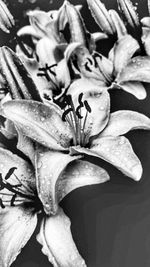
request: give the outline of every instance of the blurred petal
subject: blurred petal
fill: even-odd
[[[127,138],[126,138],[122,136],[120,137],[105,137],[99,138],[94,140],[92,147],[89,149],[77,147],[72,147],[71,151],[72,155],[85,154],[100,158],[115,166],[117,168],[123,173],[136,181],[140,181],[142,174],[142,167],[141,163],[138,158],[135,154],[130,143]]]
[[[130,60],[130,61],[126,67],[127,68],[124,68],[120,74],[119,76],[118,74],[117,81],[119,83],[121,83],[129,81],[133,81],[150,82],[150,57],[148,56],[141,57],[143,56],[137,56]]]
[[[47,214],[56,214],[58,208],[57,189],[57,185],[60,178],[60,176],[62,172],[70,162],[75,160],[80,157],[74,156],[75,157],[68,155],[70,154],[64,154],[60,152],[56,152],[48,150],[43,149],[43,147],[42,147],[36,151],[36,165],[37,183],[37,187],[39,198],[40,198],[42,203],[43,203],[44,209]]]
[[[150,28],[150,17],[145,17],[141,19],[141,22],[143,26],[148,27]]]
[[[14,19],[7,7],[5,3],[1,0],[0,1],[0,27],[4,32],[9,33],[9,29],[13,27],[15,23]]]
[[[20,207],[10,207],[12,208],[7,208],[0,211],[0,266],[4,267],[8,267],[9,266],[13,263],[23,247],[24,247],[32,235],[36,227],[37,221],[37,216],[33,214],[32,210],[27,209]]]
[[[129,25],[134,29],[140,25],[138,14],[137,15],[136,10],[133,4],[130,0],[117,0],[119,8],[122,12]]]
[[[132,130],[137,129],[141,129],[150,130],[150,119],[146,116],[140,113],[133,111],[124,110],[120,110],[110,114],[110,118],[108,123],[106,127],[100,136],[117,136],[125,134],[129,131]]]
[[[134,54],[139,48],[139,45],[137,41],[130,35],[126,35],[120,39],[116,44],[114,48],[114,59],[113,64],[114,62],[114,67],[115,75],[119,74],[126,66]]]
[[[22,196],[17,195],[14,200],[14,201],[13,205],[20,204],[26,201],[26,197],[24,196],[33,195],[35,188],[36,184],[35,179],[35,175],[33,169],[33,167],[29,163],[6,149],[0,148],[0,157],[1,161],[0,164],[1,184],[0,193],[0,197],[4,206],[10,206],[11,204],[11,200],[14,194],[14,193],[9,190],[9,187],[3,186],[4,184],[8,183],[14,186],[19,184],[19,188],[18,186],[16,191],[24,193],[23,194]]]
[[[7,47],[4,47],[0,48],[0,69],[5,79],[10,93],[13,99],[31,99],[36,100],[41,102],[42,101],[40,97],[39,93],[30,75],[27,70],[24,66],[19,58],[12,50]]]
[[[49,260],[53,265],[55,267],[86,267],[86,265],[84,261],[80,255],[74,242],[72,236],[71,232],[70,227],[71,224],[69,219],[65,214],[61,208],[59,208],[58,212],[55,216],[51,216],[46,218],[45,221],[42,221],[40,232],[37,237],[38,242],[42,245],[42,252],[47,256]]]
[[[68,194],[77,188],[89,185],[98,184],[103,183],[109,180],[110,178],[108,174],[104,169],[99,166],[86,161],[78,160],[77,161],[71,162],[67,167],[62,173],[61,178],[59,181],[58,186],[58,198],[60,202],[67,194]]]
[[[69,125],[62,120],[62,112],[59,107],[52,103],[48,106],[39,102],[33,101],[19,100],[14,101],[9,101],[3,104],[3,110],[4,114],[3,115],[13,121],[19,129],[21,129],[23,134],[29,137],[35,141],[53,149],[63,150],[67,147],[69,142],[70,142],[71,136]]]
[[[116,30],[112,20],[104,4],[99,0],[87,0],[88,5],[92,15],[94,18],[96,22],[102,30],[103,31],[107,34],[113,35],[114,34]]]
[[[71,38],[71,42],[75,42],[80,43],[84,46],[88,48],[87,29],[86,31],[85,25],[81,16],[79,12],[75,7],[75,6],[71,4],[67,1],[65,1],[64,6],[66,13],[67,18],[68,20],[70,32]]]
[[[147,55],[150,56],[150,29],[149,27],[149,32],[146,36],[143,41],[145,50]]]
[[[145,89],[143,84],[140,82],[130,81],[132,82],[125,82],[121,84],[118,85],[118,88],[117,86],[113,88],[117,89],[121,89],[135,96],[137,99],[142,100],[146,98],[147,94],[146,89]]]
[[[112,9],[113,10],[110,10],[108,11],[113,22],[115,26],[118,38],[119,39],[121,39],[125,35],[127,34],[127,30],[124,23],[117,12],[116,11]]]

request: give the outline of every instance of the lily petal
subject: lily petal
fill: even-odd
[[[1,183],[0,196],[3,206],[9,206],[11,205],[11,201],[14,194],[11,190],[9,190],[10,186],[8,184],[8,183],[14,186],[18,185],[17,190],[18,192],[22,192],[22,194],[16,196],[13,202],[13,205],[17,205],[27,201],[26,196],[30,195],[32,196],[35,189],[36,184],[34,170],[33,172],[33,167],[26,161],[6,149],[0,148],[0,155],[1,161],[0,165]]]
[[[107,182],[110,178],[108,174],[104,169],[99,166],[86,161],[78,160],[77,161],[71,162],[67,167],[62,173],[61,178],[59,181],[58,186],[58,198],[60,202],[67,194],[80,187]]]
[[[56,152],[44,149],[42,146],[41,148],[37,149],[36,154],[36,160],[35,158],[36,168],[37,187],[39,198],[40,198],[42,203],[43,203],[44,209],[47,214],[56,214],[58,208],[57,189],[57,185],[60,178],[60,176],[62,172],[70,162],[75,160],[81,157],[77,156],[71,156],[68,154],[64,154],[60,152]]]
[[[9,29],[13,27],[15,23],[14,19],[12,15],[8,9],[5,3],[1,0],[0,1],[0,27],[4,32],[9,33],[10,31]]]
[[[12,50],[7,47],[4,47],[0,48],[0,68],[5,79],[10,93],[13,99],[31,99],[36,100],[41,102],[42,101],[40,97],[39,93],[30,75],[20,60],[17,56]]]
[[[120,83],[131,81],[135,81],[148,82],[149,84],[150,80],[150,74],[149,76],[150,70],[150,57],[148,56],[141,57],[143,56],[137,56],[130,60],[130,61],[126,67],[126,69],[125,67],[117,78],[117,82]]]
[[[147,94],[146,89],[145,89],[143,84],[140,82],[130,81],[132,82],[125,82],[120,84],[116,84],[116,87],[114,83],[114,86],[112,86],[112,90],[113,88],[117,89],[121,89],[135,96],[137,99],[142,100],[146,98]]]
[[[106,127],[100,136],[117,136],[125,134],[129,131],[132,130],[137,129],[141,129],[150,130],[150,119],[146,116],[140,113],[133,111],[124,110],[120,110],[110,114],[110,118],[108,123]]]
[[[14,101],[9,101],[3,104],[3,110],[4,114],[3,115],[13,121],[16,125],[18,127],[22,130],[22,133],[37,142],[52,149],[64,150],[68,145],[71,139],[71,134],[70,129],[68,124],[62,121],[62,112],[59,107],[52,103],[49,104],[49,106],[35,101],[18,100]]]
[[[16,126],[18,134],[18,138],[17,149],[18,149],[30,159],[33,165],[34,165],[35,161],[35,149],[33,141],[28,137],[21,133],[23,132],[20,129],[19,131],[19,127],[17,128]]]
[[[88,5],[92,15],[94,18],[96,22],[102,30],[103,31],[107,34],[112,35],[116,32],[116,30],[112,20],[104,4],[99,0],[87,0]]]
[[[130,143],[127,138],[123,137],[124,136],[120,136],[118,137],[105,137],[99,138],[94,140],[92,147],[89,149],[77,147],[73,147],[71,153],[72,151],[72,155],[85,154],[100,158],[108,162],[113,165],[121,171],[121,172],[130,177],[136,181],[140,181],[142,174],[142,167],[141,163],[138,158],[135,154]]]
[[[121,39],[125,35],[127,34],[127,30],[124,23],[117,12],[116,11],[112,9],[113,10],[110,10],[108,11],[115,26],[117,34],[118,39]]]
[[[149,27],[149,31],[145,38],[143,38],[144,47],[147,55],[150,56],[150,29]]]
[[[150,28],[150,17],[145,17],[141,19],[141,22],[143,26],[148,27]]]
[[[69,25],[71,38],[71,42],[75,42],[80,43],[84,46],[88,48],[87,29],[86,31],[85,25],[79,11],[71,4],[67,1],[65,1],[64,6],[66,13],[66,17],[67,15]]]
[[[133,3],[129,0],[117,0],[119,8],[122,12],[125,18],[131,27],[134,29],[140,25],[138,14],[136,13],[135,8],[133,5]]]
[[[17,35],[17,36],[21,37],[27,35],[29,35],[37,39],[40,39],[41,37],[41,35],[35,30],[33,26],[29,25],[28,25],[26,26],[25,26],[18,30]]]
[[[71,232],[70,227],[71,224],[69,219],[65,214],[61,208],[60,208],[55,216],[47,217],[45,221],[43,221],[41,227],[40,232],[37,237],[37,241],[42,245],[42,252],[46,255],[47,255],[49,260],[53,265],[55,267],[86,267],[85,261],[81,257],[73,240]]]
[[[139,45],[137,41],[130,35],[126,35],[120,39],[116,44],[114,48],[114,62],[113,60],[114,66],[114,70],[115,76],[119,74],[126,66],[134,54],[139,48]]]
[[[7,208],[0,211],[0,266],[3,267],[9,267],[13,262],[21,251],[21,250],[26,244],[32,235],[35,229],[37,222],[37,216],[33,214],[33,211],[22,207],[10,207],[12,208]]]

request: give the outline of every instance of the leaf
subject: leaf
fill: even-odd
[[[87,161],[77,160],[75,161],[70,163],[67,167],[62,173],[61,177],[58,184],[58,198],[60,202],[67,194],[80,187],[97,184],[103,183],[108,181],[110,178],[108,174],[104,169],[97,165],[91,163]]]
[[[4,267],[8,267],[9,266],[13,263],[23,247],[24,247],[32,235],[35,229],[37,222],[37,216],[32,213],[32,210],[23,208],[21,207],[10,207],[12,208],[7,208],[0,211],[0,266]]]
[[[15,101],[9,101],[3,104],[3,110],[4,114],[3,115],[13,121],[16,125],[18,127],[22,130],[22,134],[26,136],[43,145],[52,149],[65,150],[70,142],[72,136],[71,135],[70,129],[68,124],[62,121],[62,112],[59,107],[52,103],[49,104],[49,106],[35,101],[17,100]]]
[[[110,118],[108,123],[106,127],[102,133],[101,132],[100,138],[106,136],[116,136],[123,135],[132,130],[139,129],[150,130],[150,119],[146,116],[140,113],[133,111],[124,110],[120,110],[110,114]]]
[[[85,261],[81,257],[73,240],[71,232],[70,227],[71,224],[69,219],[65,214],[61,208],[60,207],[56,215],[48,217],[44,220],[43,220],[41,225],[40,232],[37,237],[37,241],[42,245],[42,252],[47,256],[49,260],[53,265],[55,267],[86,267]]]
[[[39,149],[37,149],[36,154],[35,165],[36,163],[36,172],[37,186],[38,194],[40,199],[43,204],[44,209],[47,214],[56,214],[58,208],[57,189],[57,185],[60,178],[60,176],[62,172],[70,162],[75,160],[80,157],[74,156],[76,157],[72,157],[68,154],[62,154],[64,153],[54,151],[46,150],[42,147]]]
[[[94,140],[90,149],[83,148],[77,147],[72,147],[71,150],[71,154],[74,155],[78,155],[78,154],[82,155],[82,153],[91,156],[100,158],[115,166],[117,168],[123,173],[136,181],[140,181],[142,174],[142,168],[141,163],[138,158],[135,154],[130,143],[127,138],[126,138],[122,136],[117,137],[113,137],[109,136],[111,137],[105,137],[99,138]]]
[[[103,31],[107,34],[109,35],[113,35],[116,31],[115,27],[111,18],[104,4],[99,0],[87,0],[88,6],[90,10],[92,15],[96,22],[102,30]]]
[[[130,61],[126,67],[127,68],[124,68],[120,74],[119,76],[118,74],[117,81],[118,83],[122,83],[130,81],[133,81],[148,82],[149,84],[150,80],[150,74],[149,76],[150,70],[150,57],[148,56],[143,56],[145,57],[139,56],[137,56],[130,60]]]

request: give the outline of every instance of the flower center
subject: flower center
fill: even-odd
[[[3,180],[1,172],[0,174],[0,207],[4,209],[5,207],[5,205],[15,206],[17,204],[21,203],[22,201],[25,202],[34,202],[36,198],[36,197],[32,189],[30,188],[21,181],[20,180],[14,173],[17,168],[15,167],[14,167],[9,170],[4,179]],[[17,183],[13,184],[9,183],[8,180],[13,174]]]
[[[79,145],[84,147],[87,143],[87,138],[86,127],[87,119],[90,112],[91,114],[91,108],[86,100],[82,101],[83,95],[83,93],[81,93],[78,98],[78,101],[79,105],[75,108],[71,95],[66,95],[65,97],[65,101],[66,105],[64,109],[64,112],[62,116],[62,120],[68,122],[72,131],[73,139],[73,145]],[[82,111],[82,109],[86,109],[83,111],[86,111],[84,116],[81,115]]]

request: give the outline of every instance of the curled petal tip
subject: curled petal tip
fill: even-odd
[[[142,176],[143,170],[141,164],[136,165],[135,168],[134,166],[132,170],[133,172],[133,179],[138,182],[138,180],[139,182]]]

